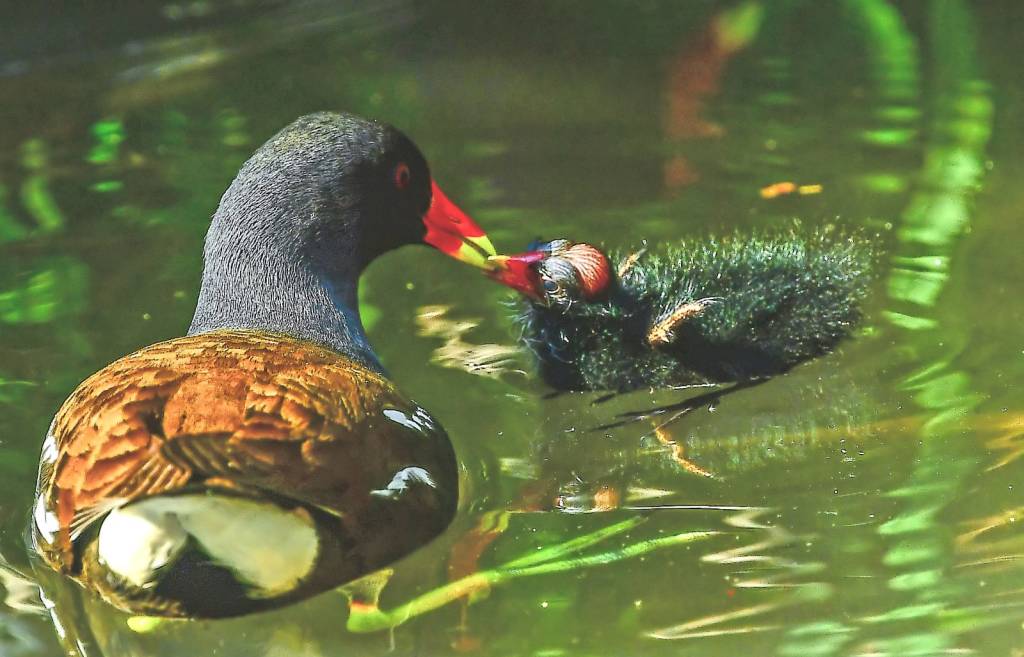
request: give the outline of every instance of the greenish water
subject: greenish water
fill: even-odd
[[[1024,542],[1014,523],[1023,510],[1024,409],[1017,385],[1024,371],[1021,228],[1024,102],[1016,45],[1024,14],[1017,2],[914,1],[589,3],[558,3],[230,3],[139,3],[119,12],[20,10],[0,28],[0,499],[0,593],[0,655],[457,655],[1014,655],[1024,650]],[[373,343],[399,386],[442,420],[465,466],[463,510],[446,535],[397,565],[379,600],[387,630],[349,615],[347,597],[333,592],[273,613],[228,621],[146,624],[128,619],[59,580],[43,582],[51,614],[42,609],[21,543],[40,443],[55,409],[80,379],[126,352],[185,331],[194,306],[206,223],[237,167],[262,140],[302,113],[336,108],[389,120],[417,139],[447,193],[485,227],[500,250],[516,250],[538,235],[627,245],[788,223],[858,227],[879,235],[879,274],[863,333],[835,354],[679,419],[659,438],[647,423],[594,432],[620,413],[677,401],[680,393],[639,393],[595,404],[595,395],[549,396],[515,346],[506,291],[427,249],[407,248],[374,263],[364,281],[363,308]],[[421,596],[478,570],[472,594],[427,611]],[[541,551],[605,528],[621,530],[570,555]],[[758,190],[786,180],[812,188],[766,200]]]

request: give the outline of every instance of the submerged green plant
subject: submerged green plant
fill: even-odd
[[[643,516],[636,516],[562,543],[530,552],[494,568],[477,572],[432,590],[388,611],[379,608],[376,601],[387,578],[375,575],[343,588],[342,592],[349,598],[351,609],[347,626],[349,631],[360,633],[372,632],[394,628],[414,618],[466,597],[471,605],[474,601],[473,594],[519,578],[577,570],[604,565],[644,555],[660,549],[686,544],[720,534],[715,531],[692,531],[635,542],[620,548],[581,556],[572,556],[593,545],[636,528],[646,520]]]

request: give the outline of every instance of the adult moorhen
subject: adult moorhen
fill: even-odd
[[[795,231],[688,241],[649,253],[643,250],[607,256],[594,246],[562,240],[533,244],[527,252],[511,256],[491,257],[505,266],[491,275],[523,293],[528,299],[519,318],[527,346],[537,355],[542,377],[556,389],[626,391],[642,388],[684,387],[718,383],[746,384],[786,372],[797,365],[829,352],[854,329],[861,317],[860,305],[870,285],[871,247],[863,237],[822,231],[806,234]]]
[[[357,280],[365,265],[387,250],[422,241],[462,261],[486,269],[494,250],[484,232],[440,192],[419,150],[404,134],[387,125],[343,114],[319,113],[300,118],[273,137],[246,162],[222,198],[206,237],[203,274],[197,309],[187,336],[150,346],[112,363],[81,383],[59,410],[44,441],[31,523],[31,546],[47,566],[71,577],[118,607],[137,614],[179,617],[226,617],[278,606],[348,582],[397,560],[438,535],[452,519],[458,496],[456,460],[446,434],[428,412],[403,396],[388,380],[364,333],[357,306]]]

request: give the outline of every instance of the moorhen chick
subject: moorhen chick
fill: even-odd
[[[526,253],[491,258],[504,265],[491,276],[523,293],[527,300],[518,318],[526,344],[538,358],[541,376],[555,389],[616,391],[758,381],[789,371],[794,366],[829,352],[854,329],[861,317],[860,303],[869,288],[871,250],[865,239],[857,236],[836,236],[825,230],[806,235],[793,231],[771,235],[733,236],[681,243],[650,254],[644,250],[606,255],[596,247],[563,239],[533,244]]]
[[[320,113],[302,117],[271,138],[244,164],[222,198],[206,236],[202,282],[194,318],[186,336],[159,343],[117,360],[84,381],[59,409],[44,440],[31,522],[30,546],[47,566],[72,578],[123,610],[138,614],[175,617],[226,617],[279,606],[345,583],[390,564],[439,535],[453,517],[458,497],[457,464],[446,433],[428,412],[401,394],[388,380],[363,331],[357,304],[357,280],[364,267],[382,252],[422,241],[457,259],[485,269],[494,250],[484,232],[439,190],[418,147],[392,126],[343,114]]]

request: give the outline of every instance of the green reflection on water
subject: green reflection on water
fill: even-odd
[[[110,119],[94,123],[91,131],[97,142],[90,151],[87,157],[87,161],[93,164],[110,164],[116,161],[118,157],[120,144],[125,140],[123,125],[119,119]]]
[[[952,649],[957,644],[956,631],[943,622],[943,613],[962,605],[967,592],[952,580],[951,541],[940,515],[962,495],[963,482],[976,468],[979,460],[957,432],[958,422],[979,406],[985,396],[975,391],[971,377],[952,363],[957,352],[934,347],[952,339],[933,310],[947,287],[953,245],[969,225],[972,195],[978,188],[993,117],[986,84],[977,79],[973,31],[968,8],[960,2],[945,0],[929,4],[929,42],[934,58],[934,87],[941,90],[935,100],[925,153],[925,164],[917,187],[896,231],[899,241],[888,286],[889,298],[908,311],[887,314],[891,322],[905,331],[925,363],[903,380],[915,403],[930,414],[921,429],[917,464],[907,482],[891,492],[904,503],[901,512],[877,528],[880,535],[895,540],[882,559],[895,572],[887,579],[890,590],[908,595],[906,604],[869,620],[896,629],[896,635],[880,641],[881,648],[894,654],[929,655]],[[955,350],[964,340],[952,340]]]
[[[30,139],[21,146],[21,160],[24,168],[33,173],[26,178],[21,187],[21,202],[26,210],[36,222],[39,232],[58,232],[64,225],[66,221],[60,209],[53,198],[49,185],[50,181],[48,173],[49,156],[45,142],[40,139]]]
[[[29,233],[29,229],[18,222],[10,211],[7,206],[7,192],[4,186],[0,183],[0,243],[24,239]]]
[[[0,286],[0,321],[12,324],[44,324],[79,313],[85,307],[89,272],[83,264],[71,258],[58,258],[41,259],[28,271],[18,272],[25,279],[23,283],[5,289]]]

